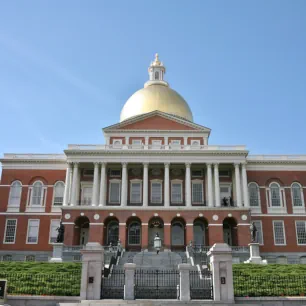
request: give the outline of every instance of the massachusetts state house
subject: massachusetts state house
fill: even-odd
[[[148,69],[149,79],[144,86],[129,98],[121,111],[120,122],[103,129],[105,144],[70,144],[62,154],[6,154],[1,158],[2,172],[0,191],[0,260],[47,260],[52,256],[53,244],[56,240],[60,219],[65,227],[64,245],[72,252],[90,241],[104,245],[121,243],[126,250],[150,250],[153,246],[154,235],[158,233],[162,241],[162,251],[172,251],[184,249],[191,241],[194,245],[211,246],[215,243],[224,241],[233,247],[234,260],[239,261],[249,258],[248,245],[251,240],[250,225],[253,221],[257,229],[257,240],[260,245],[261,256],[270,262],[287,263],[306,263],[306,219],[305,206],[306,170],[306,155],[251,155],[244,145],[211,145],[209,139],[211,131],[208,127],[193,122],[193,115],[187,103],[165,80],[166,68],[157,56]],[[76,254],[71,260],[79,259]]]

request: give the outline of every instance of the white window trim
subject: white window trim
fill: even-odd
[[[16,180],[12,182],[10,186],[9,196],[7,208],[7,212],[18,212],[20,211],[20,207],[22,194],[22,189],[23,187],[21,181],[17,180]],[[20,194],[19,203],[17,204],[10,204],[12,193],[12,187],[15,182],[16,184],[16,182],[20,183],[21,191],[20,189]]]
[[[284,222],[283,220],[274,220],[272,221],[273,225],[273,231],[274,245],[277,246],[284,246],[288,245],[286,243],[286,234]],[[282,222],[283,226],[284,238],[284,243],[282,244],[276,244],[275,234],[274,225],[275,222]]]
[[[130,203],[135,204],[142,203],[142,180],[138,179],[133,179],[131,180],[130,181]],[[134,183],[140,183],[140,201],[138,202],[132,202],[132,184]]]
[[[193,179],[192,182],[191,190],[192,204],[203,204],[204,202],[204,193],[203,184],[203,180],[197,179]],[[202,197],[201,202],[195,202],[193,199],[193,184],[201,184],[202,192]]]
[[[250,182],[248,185],[248,189],[249,201],[250,203],[250,197],[249,186],[252,184],[256,184],[257,188],[258,198],[258,206],[251,206],[250,204],[251,211],[254,213],[260,213],[262,212],[261,208],[261,204],[260,189],[259,185],[255,182]]]
[[[173,179],[175,180],[171,180],[171,203],[175,204],[179,204],[183,203],[183,181],[178,179]],[[181,192],[181,197],[180,201],[174,202],[173,199],[173,194],[172,192],[173,188],[173,184],[180,184]]]
[[[38,244],[39,240],[39,236],[40,224],[40,219],[28,219],[27,231],[26,244]],[[28,238],[29,230],[30,221],[38,221],[38,229],[37,242],[28,242]]]
[[[159,204],[163,203],[163,196],[162,198],[163,190],[163,181],[158,179],[154,179],[150,181],[150,202],[155,204]],[[161,188],[160,197],[161,201],[159,202],[153,202],[152,199],[152,194],[153,196],[152,189],[152,184],[155,183],[159,183],[161,184]]]
[[[285,190],[284,187],[280,186],[280,184],[276,182],[271,182],[266,190],[267,204],[268,207],[267,208],[268,213],[287,213],[286,200]],[[276,184],[279,186],[280,198],[280,206],[278,207],[272,206],[271,188],[270,188],[272,184]]]
[[[258,244],[260,245],[264,245],[264,234],[262,220],[254,220],[255,222],[259,222],[261,225],[261,233],[262,243]]]
[[[295,220],[295,225],[296,237],[296,241],[298,246],[305,246],[306,244],[305,242],[304,244],[298,243],[297,225],[297,222],[304,222],[305,224],[305,228],[306,226],[306,221],[304,220]]]
[[[115,204],[120,204],[121,200],[121,180],[117,179],[110,179],[109,181],[108,196],[108,203]],[[119,183],[119,201],[117,202],[112,202],[111,199],[111,183]]]
[[[18,223],[18,219],[14,219],[10,218],[11,219],[6,219],[5,228],[5,230],[3,240],[3,244],[15,244],[16,239],[17,227]],[[8,220],[16,220],[16,224],[14,237],[14,241],[12,242],[5,242],[6,234],[7,230],[7,226]]]
[[[49,244],[53,244],[53,242],[51,242],[51,238],[52,226],[52,222],[55,221],[59,221],[60,223],[60,219],[51,219],[50,222],[49,237]]]
[[[84,188],[92,188],[93,190],[93,182],[85,182],[87,181],[83,182],[85,181],[81,182],[81,203],[80,203],[81,205],[84,201]],[[88,205],[84,205],[85,208]],[[92,199],[91,200],[92,202]]]
[[[180,146],[181,144],[181,140],[177,139],[171,140],[171,144],[170,142],[171,146]]]
[[[123,140],[122,139],[118,139],[114,138],[116,139],[112,139],[112,146],[115,147],[121,147],[122,145]],[[115,144],[115,142],[120,142],[117,144]]]
[[[293,213],[305,213],[305,205],[304,198],[303,189],[302,185],[298,182],[293,182],[290,187],[291,196],[291,200]],[[302,206],[296,206],[294,205],[293,194],[293,190],[292,188],[294,184],[298,184],[300,187],[301,196]]]
[[[62,205],[61,206],[57,205],[54,205],[55,195],[55,188],[57,184],[62,183],[64,184],[64,191],[65,193],[65,187],[66,187],[64,182],[62,181],[58,181],[54,184],[53,189],[53,194],[52,203],[52,207],[61,207]],[[64,193],[63,194],[63,199],[64,197]]]
[[[33,182],[33,184],[29,186],[28,191],[27,202],[26,207],[26,211],[37,212],[45,212],[46,203],[47,195],[47,191],[48,187],[40,180],[36,180],[38,181]],[[42,184],[42,194],[41,201],[40,205],[32,205],[32,197],[33,187],[35,183],[36,183],[39,182]]]

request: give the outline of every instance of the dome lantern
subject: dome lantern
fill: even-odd
[[[160,85],[168,86],[168,84],[165,80],[164,82],[164,75],[166,71],[166,69],[162,62],[159,60],[159,56],[156,52],[154,61],[152,62],[151,63],[148,69],[149,75],[149,81],[145,83],[144,87],[148,87],[147,86],[159,84]]]

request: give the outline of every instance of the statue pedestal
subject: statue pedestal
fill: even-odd
[[[261,255],[260,257],[259,243],[251,243],[249,244],[250,250],[250,258],[246,261],[243,263],[263,264],[267,264],[267,260],[262,260]]]
[[[51,262],[55,262],[59,263],[63,262],[62,256],[63,252],[63,245],[64,247],[63,243],[54,243],[53,246],[53,253],[52,258],[48,261]]]

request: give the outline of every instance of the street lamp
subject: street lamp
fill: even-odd
[[[156,249],[157,253],[158,256],[161,246],[161,238],[160,238],[158,233],[156,233],[154,240],[154,248]]]

